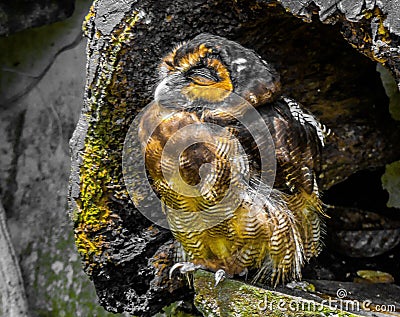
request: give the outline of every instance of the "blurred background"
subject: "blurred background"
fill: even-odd
[[[0,1],[0,179],[1,244],[0,279],[2,298],[0,316],[25,316],[27,310],[30,316],[117,316],[105,311],[97,302],[93,285],[81,269],[81,261],[74,244],[72,225],[67,213],[67,194],[70,169],[69,140],[77,123],[83,100],[86,58],[85,51],[86,41],[82,35],[82,23],[92,1],[85,0],[31,1],[20,0],[8,2]],[[18,311],[10,311],[11,302],[17,299],[16,291],[25,291],[28,306],[24,311],[22,302],[14,303],[22,308]],[[9,265],[19,265],[22,273],[23,287],[12,285],[17,277],[11,274],[15,272]],[[15,252],[15,258],[10,250],[10,242]],[[4,286],[8,282],[12,287],[8,289]]]

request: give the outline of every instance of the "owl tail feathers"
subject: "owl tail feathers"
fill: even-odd
[[[275,287],[279,282],[284,282],[291,279],[301,279],[301,269],[304,263],[304,252],[301,234],[295,218],[293,214],[288,208],[288,206],[284,203],[280,192],[273,190],[267,202],[263,203],[266,214],[270,233],[269,254],[261,265],[259,270],[252,282],[263,281],[269,278]]]

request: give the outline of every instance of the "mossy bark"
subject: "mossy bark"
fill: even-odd
[[[71,142],[72,164],[70,199],[74,222],[76,243],[83,260],[86,271],[94,282],[101,304],[110,311],[150,315],[169,303],[192,295],[182,281],[168,279],[168,271],[173,261],[173,242],[170,232],[154,226],[135,209],[124,186],[121,163],[124,138],[134,117],[152,98],[152,89],[157,81],[156,68],[161,58],[177,43],[189,39],[204,31],[227,37],[255,50],[265,59],[273,63],[281,74],[284,93],[301,102],[319,117],[334,133],[323,153],[325,159],[319,172],[319,182],[325,190],[360,170],[383,165],[400,157],[400,148],[396,145],[400,135],[400,130],[388,113],[385,91],[376,72],[376,61],[385,64],[399,82],[397,49],[399,42],[397,29],[388,24],[383,13],[388,8],[370,7],[354,17],[342,12],[339,5],[327,10],[327,1],[310,2],[286,1],[239,1],[207,0],[162,2],[151,0],[129,2],[96,0],[84,24],[85,33],[88,38],[87,55],[87,78],[84,104],[81,117]],[[314,3],[319,3],[324,22],[337,25],[324,25],[315,18],[313,23],[305,23],[290,13],[310,20],[318,9]],[[359,52],[355,50],[344,40],[344,36]]]
[[[329,307],[328,301],[320,302],[313,300],[287,294],[276,290],[260,288],[234,280],[226,280],[215,287],[214,275],[204,271],[196,271],[194,279],[194,288],[196,294],[194,300],[196,306],[204,316],[260,316],[283,317],[306,316],[329,316],[333,315],[343,317],[357,317],[358,315],[344,311],[333,305],[332,299]]]
[[[381,284],[372,285],[332,281],[313,281],[291,285],[291,288],[282,286],[275,288],[265,286],[261,288],[239,281],[225,280],[215,287],[214,274],[200,270],[194,274],[193,284],[195,291],[194,303],[200,312],[205,316],[269,316],[273,317],[312,316],[326,316],[355,317],[359,316],[382,317],[388,314],[395,316],[400,315],[396,310],[399,306],[400,287],[395,285]]]

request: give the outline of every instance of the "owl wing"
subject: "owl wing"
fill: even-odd
[[[321,151],[324,144],[324,139],[328,131],[312,114],[307,111],[298,103],[292,99],[283,96],[281,99],[270,105],[260,108],[260,112],[268,127],[272,136],[275,146],[277,165],[277,169],[275,187],[285,192],[293,194],[303,191],[308,194],[317,193],[317,187],[315,181],[315,170],[319,168],[321,157]]]
[[[321,151],[324,144],[324,138],[330,132],[310,113],[304,109],[295,101],[287,97],[283,97],[275,103],[263,108],[260,112],[266,123],[274,140],[277,165],[276,178],[274,187],[286,193],[285,199],[288,207],[296,219],[298,230],[301,234],[303,253],[306,261],[320,252],[321,246],[320,239],[324,226],[319,216],[324,214],[319,196],[315,172],[319,167],[321,159]]]

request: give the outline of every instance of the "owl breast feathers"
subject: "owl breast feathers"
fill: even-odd
[[[320,163],[321,150],[327,130],[297,102],[280,94],[279,74],[254,52],[224,38],[208,34],[201,34],[190,41],[179,45],[163,59],[159,68],[160,81],[156,88],[153,102],[140,119],[139,136],[143,149],[145,164],[153,187],[160,199],[172,233],[181,246],[185,259],[198,266],[214,271],[222,269],[229,275],[244,274],[251,269],[255,270],[254,281],[270,279],[274,282],[301,278],[301,269],[304,263],[321,251],[322,219],[324,215],[316,181],[315,170]]]

